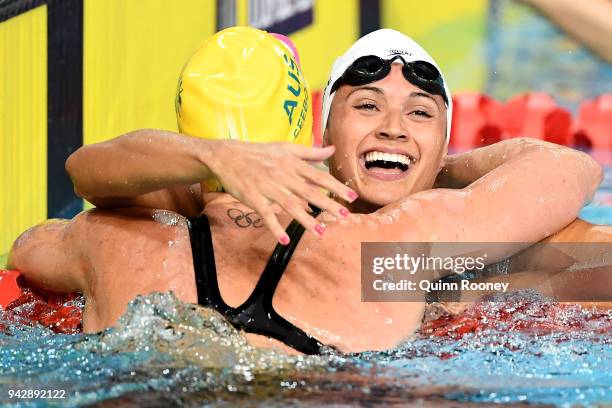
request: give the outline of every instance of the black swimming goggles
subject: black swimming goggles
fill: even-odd
[[[331,94],[344,84],[355,86],[363,85],[380,80],[386,77],[390,72],[392,63],[397,59],[403,62],[402,72],[406,80],[418,87],[432,94],[441,95],[448,107],[448,101],[442,77],[436,67],[431,63],[424,61],[416,61],[406,62],[402,56],[397,55],[390,59],[386,60],[374,55],[370,55],[361,57],[355,60],[337,80],[333,84],[330,91]]]

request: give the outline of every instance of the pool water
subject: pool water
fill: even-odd
[[[154,294],[134,300],[118,325],[98,334],[57,334],[42,326],[25,324],[17,316],[36,313],[36,302],[26,303],[9,312],[0,312],[0,405],[9,407],[68,406],[122,406],[126,407],[209,406],[231,407],[238,405],[274,407],[295,406],[485,406],[491,404],[570,407],[612,405],[612,312],[559,304],[525,290],[476,304],[458,316],[440,315],[433,307],[428,314],[428,321],[414,337],[392,351],[349,355],[288,356],[252,347],[216,312],[179,302],[172,294]],[[592,202],[580,215],[589,221],[612,225],[612,168],[608,166],[604,181]],[[22,399],[14,397],[16,390],[64,390],[63,399]],[[66,307],[82,306],[82,299],[69,299]]]
[[[75,335],[55,334],[41,327],[29,327],[3,319],[5,326],[0,336],[0,404],[7,406],[106,406],[202,406],[233,406],[246,403],[250,406],[398,405],[418,402],[431,406],[491,403],[519,404],[525,402],[558,406],[592,405],[612,402],[612,311],[599,311],[555,304],[534,293],[523,291],[474,306],[459,318],[436,318],[427,323],[419,334],[392,351],[360,354],[291,357],[249,346],[240,335],[215,312],[179,302],[170,294],[154,294],[134,300],[118,326],[94,335]],[[42,389],[65,390],[65,400],[27,400],[9,399],[9,390]]]

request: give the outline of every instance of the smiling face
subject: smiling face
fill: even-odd
[[[403,77],[400,64],[394,64],[388,76],[379,81],[360,86],[343,85],[337,90],[332,103],[325,139],[326,143],[335,145],[336,152],[329,162],[330,172],[339,180],[346,183],[359,194],[359,200],[352,205],[351,212],[370,212],[414,193],[431,188],[440,169],[446,152],[446,109],[442,96],[432,95],[410,83]]]

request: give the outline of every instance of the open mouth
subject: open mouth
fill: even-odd
[[[395,180],[403,177],[407,175],[409,170],[414,162],[412,158],[406,155],[397,153],[390,153],[378,151],[370,151],[363,154],[360,158],[360,162],[363,170],[372,177],[384,180]]]

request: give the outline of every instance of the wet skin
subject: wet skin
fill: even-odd
[[[39,286],[62,291],[81,291],[85,296],[84,331],[95,332],[113,325],[126,310],[127,303],[138,295],[172,290],[183,302],[198,303],[188,230],[184,218],[174,213],[144,209],[126,209],[115,211],[94,210],[80,214],[74,221],[51,223],[27,233],[15,244],[10,262]],[[326,344],[332,344],[344,351],[393,348],[420,326],[424,306],[423,302],[407,302],[369,303],[361,302],[360,258],[353,255],[359,252],[361,243],[378,234],[385,226],[372,215],[351,215],[349,220],[340,222],[325,214],[318,217],[328,224],[325,241],[308,234],[304,235],[277,289],[273,304],[279,313]],[[220,288],[223,297],[230,306],[238,306],[248,297],[277,242],[264,228],[241,228],[227,217],[227,209],[250,210],[227,195],[211,194],[205,212],[210,220]],[[594,226],[581,221],[577,221],[547,241],[558,242],[590,239],[599,242],[612,241],[611,228]],[[246,335],[254,345],[292,351],[279,342],[256,335]],[[27,271],[43,272],[55,268],[63,272],[64,280],[41,273],[35,275]],[[572,281],[565,280],[556,285],[556,295],[572,287]],[[283,225],[290,222],[289,217],[282,217]],[[601,282],[593,281],[593,287],[601,287]],[[534,276],[534,283],[541,283],[542,279]]]
[[[446,109],[441,96],[429,94],[404,80],[401,74],[401,64],[393,64],[391,73],[381,81],[357,87],[342,86],[337,90],[324,138],[325,142],[333,144],[337,149],[329,164],[330,171],[337,179],[348,182],[349,186],[359,192],[360,199],[348,207],[354,212],[372,212],[411,194],[431,188],[442,165],[443,158],[446,153]],[[371,151],[381,151],[404,154],[412,159],[409,169],[403,177],[390,181],[381,181],[374,172],[367,170],[364,165],[363,154]]]
[[[431,189],[445,155],[445,110],[441,97],[428,95],[404,79],[396,65],[389,76],[368,86],[378,90],[340,87],[334,100],[330,124],[325,135],[326,141],[335,145],[337,150],[330,164],[332,174],[358,191],[360,199],[350,205],[352,215],[339,219],[324,213],[318,217],[327,227],[321,239],[310,233],[304,235],[277,289],[273,302],[280,314],[321,341],[345,351],[392,348],[412,333],[420,325],[424,302],[361,303],[360,272],[360,247],[362,242],[455,242],[537,242],[570,224],[600,181],[600,169],[586,155],[564,149],[522,140],[509,147],[508,154],[519,151],[514,164],[502,165],[464,189]],[[25,233],[15,244],[9,259],[9,266],[20,270],[33,284],[54,290],[83,292],[86,298],[84,329],[92,332],[113,325],[126,309],[127,302],[139,294],[172,290],[182,301],[195,303],[197,299],[188,230],[184,221],[164,223],[170,213],[160,214],[151,209],[134,208],[121,210],[94,210],[79,215],[74,221],[45,224]],[[227,194],[204,194],[205,213],[210,219],[221,294],[229,305],[237,306],[249,295],[277,242],[265,228],[238,226],[227,210],[235,209],[246,213],[252,211]],[[362,167],[363,153],[372,149],[400,151],[414,159],[408,170],[400,179],[384,180]],[[258,345],[279,346],[277,341],[250,335],[249,339]],[[287,214],[279,214],[281,224],[286,227],[291,222]],[[500,259],[512,253],[499,253]]]
[[[55,277],[36,276],[36,285],[68,291],[79,290],[85,294],[84,331],[94,332],[114,324],[125,311],[127,303],[137,295],[172,290],[183,302],[198,303],[188,231],[183,217],[164,211],[153,217],[155,211],[144,209],[127,209],[115,211],[93,210],[77,216],[74,221],[48,224],[29,233],[14,246],[11,265],[23,271],[46,269],[42,259],[57,258],[57,253],[64,253],[59,266],[67,275],[79,277],[71,282],[64,278],[60,288]],[[351,216],[352,220],[341,223],[324,214],[318,217],[329,225],[325,240],[318,239],[311,234],[304,235],[284,274],[274,297],[274,307],[283,316],[325,343],[335,345],[344,351],[391,348],[415,330],[421,322],[423,303],[360,303],[360,258],[353,255],[359,252],[361,243],[371,236],[371,227],[364,228],[369,216]],[[265,228],[241,228],[227,217],[227,209],[232,208],[248,212],[247,208],[227,195],[213,194],[205,209],[211,225],[220,290],[225,301],[232,306],[238,306],[250,294],[276,243]],[[286,347],[275,341],[249,334],[249,339],[257,345]],[[37,261],[22,255],[36,253]],[[287,226],[291,219],[282,216],[282,223]],[[172,217],[180,222],[163,223]]]

